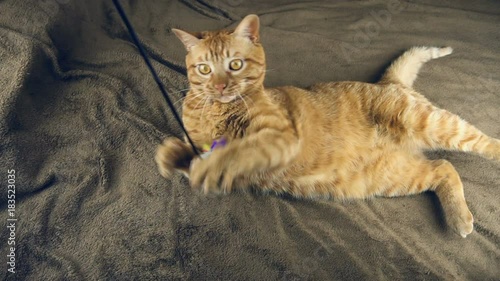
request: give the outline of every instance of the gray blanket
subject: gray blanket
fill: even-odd
[[[0,217],[5,227],[0,228],[1,278],[12,280],[416,280],[500,280],[500,165],[474,155],[440,152],[428,154],[432,158],[446,158],[455,165],[464,182],[466,199],[475,217],[475,231],[464,240],[447,227],[437,197],[430,193],[394,199],[378,198],[348,202],[295,200],[286,196],[266,196],[250,193],[236,193],[226,196],[206,196],[190,189],[187,180],[178,175],[168,181],[160,176],[153,160],[156,147],[167,136],[181,136],[181,132],[110,1],[44,0],[2,0],[0,6]],[[452,55],[426,63],[414,87],[437,105],[461,116],[491,136],[500,138],[500,24],[500,3],[494,0],[470,1],[319,1],[213,0],[149,1],[121,0],[172,99],[180,102],[188,86],[184,64],[185,49],[170,31],[172,27],[195,31],[234,27],[246,14],[255,13],[261,17],[261,33],[268,60],[267,86],[292,85],[306,87],[321,81],[357,80],[374,83],[391,61],[408,48],[415,45],[452,46],[455,51]]]

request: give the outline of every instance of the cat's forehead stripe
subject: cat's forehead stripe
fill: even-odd
[[[213,60],[214,60],[218,61],[219,59],[219,52],[217,50],[211,49],[210,50],[210,55],[212,59]]]
[[[235,52],[232,56],[229,49],[218,51],[211,48],[208,51],[198,57],[197,58],[198,61],[220,61],[226,58],[237,57],[243,55],[239,52]]]
[[[198,56],[197,59],[199,61],[219,61],[228,58],[239,57],[243,57],[242,53],[237,51],[233,54],[232,55],[229,49],[228,49],[218,52],[216,50],[210,49],[202,55]],[[250,59],[248,59],[254,62],[258,63],[257,61]]]

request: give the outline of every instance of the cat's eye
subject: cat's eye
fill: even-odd
[[[230,62],[229,67],[230,69],[236,71],[241,69],[243,65],[243,61],[240,59],[235,59]]]
[[[211,69],[209,65],[205,64],[200,64],[197,66],[200,73],[204,75],[206,75],[210,73],[211,71]]]

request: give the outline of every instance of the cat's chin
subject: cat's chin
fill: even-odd
[[[236,99],[236,96],[219,96],[221,97],[217,97],[216,100],[222,103],[229,103]]]

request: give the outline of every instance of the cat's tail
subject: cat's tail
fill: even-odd
[[[441,48],[437,47],[412,47],[395,60],[386,71],[380,82],[383,83],[399,83],[411,88],[420,69],[424,63],[430,60],[445,56],[451,54],[453,50],[451,47],[445,47]]]

